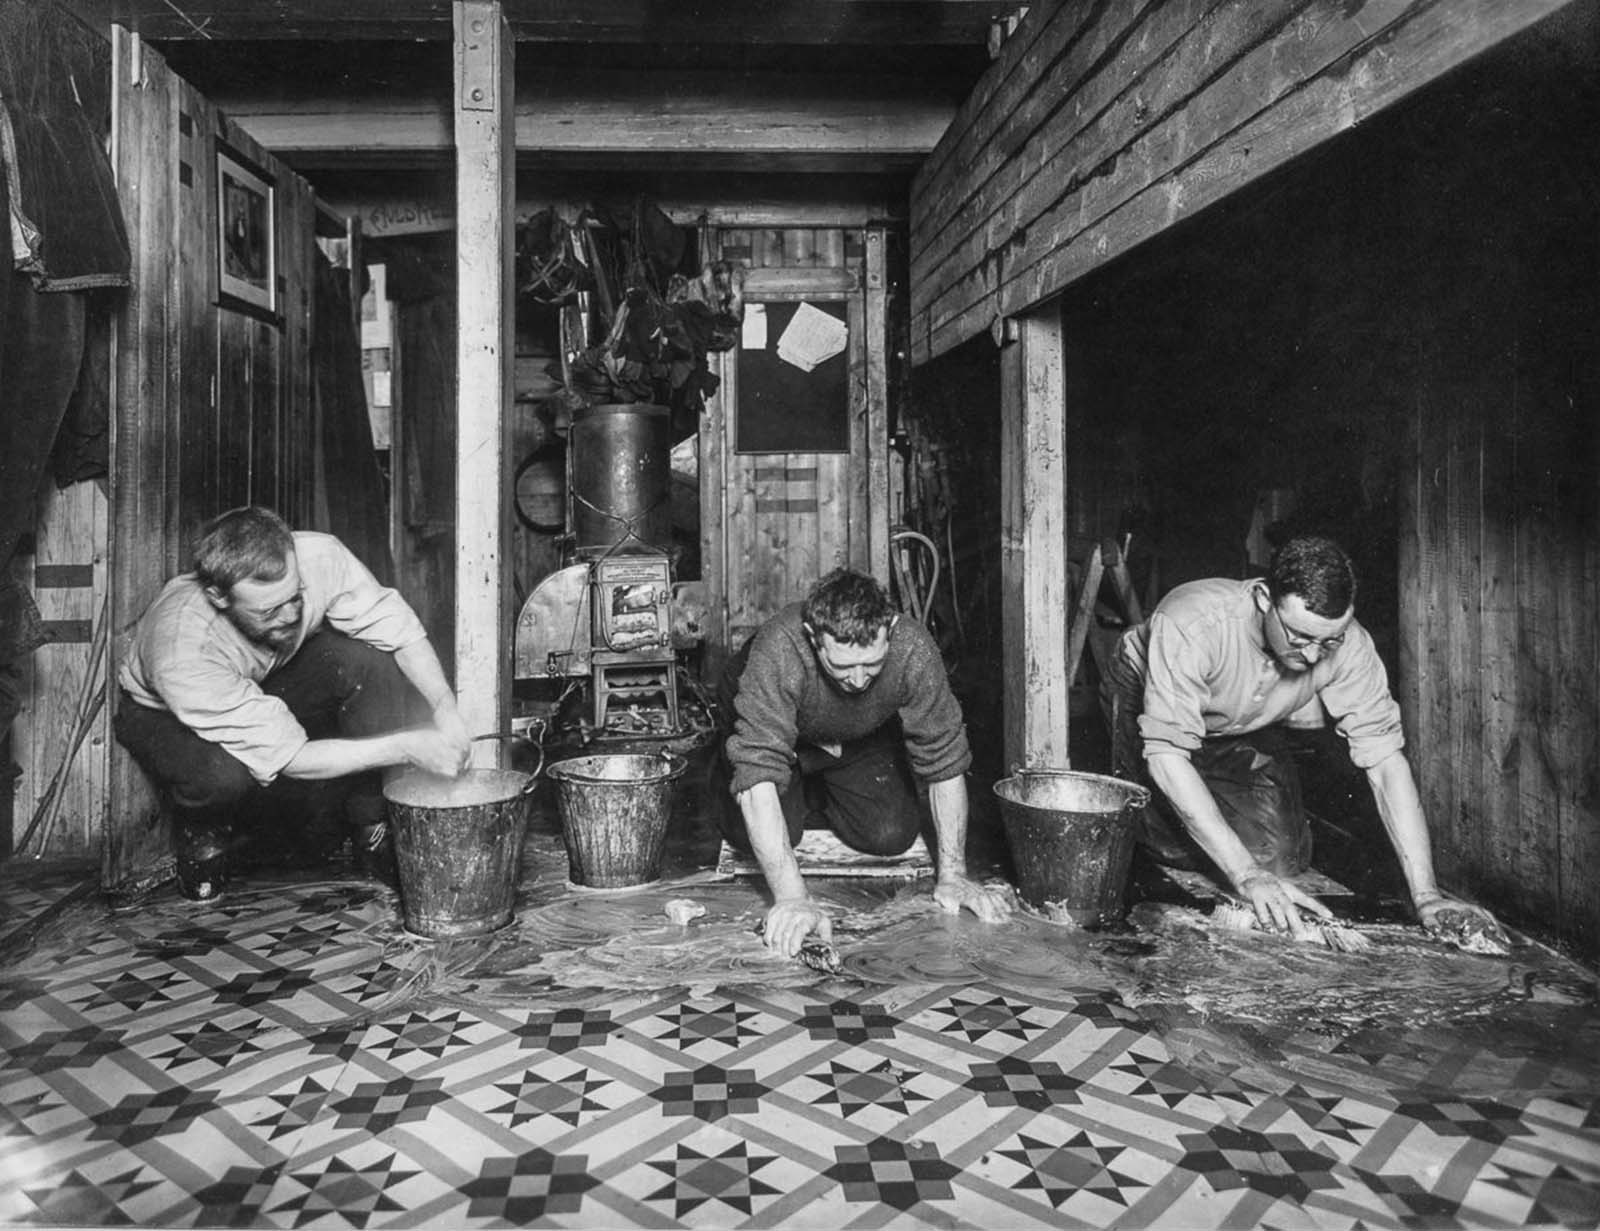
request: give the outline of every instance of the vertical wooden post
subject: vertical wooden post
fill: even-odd
[[[147,55],[141,39],[118,26],[114,31],[112,156],[124,218],[134,255],[131,285],[116,319],[111,370],[109,509],[111,656],[106,669],[112,678],[125,652],[125,634],[168,577],[176,558],[175,538],[168,533],[168,469],[174,465],[173,414],[168,403],[169,374],[181,368],[168,346],[183,328],[185,304],[173,302],[186,284],[170,254],[185,251],[177,241],[175,217],[209,216],[180,185],[177,164],[170,154],[171,130],[179,113],[176,84],[155,55]],[[102,853],[102,884],[117,894],[170,870],[168,823],[156,794],[127,751],[113,740],[109,748],[110,804]],[[115,710],[116,691],[110,691],[107,703]]]
[[[457,199],[458,323],[455,677],[463,717],[472,733],[499,731],[509,726],[511,660],[509,594],[508,408],[513,385],[514,333],[512,272],[515,152],[513,43],[498,0],[454,0],[454,60]],[[475,756],[489,762],[501,754],[496,740],[475,744]]]
[[[891,343],[887,333],[886,229],[878,225],[865,228],[865,269],[864,273],[867,401],[868,535],[869,573],[888,586],[889,582],[889,537],[892,513],[890,503],[887,351]]]
[[[698,431],[698,465],[700,528],[701,576],[709,601],[705,655],[706,679],[717,679],[730,652],[726,556],[726,480],[729,443],[729,409],[737,404],[737,369],[741,342],[731,350],[710,355],[710,366],[719,379],[717,391],[708,398]],[[702,227],[701,242],[704,267],[723,257],[723,230],[707,218]]]
[[[1068,681],[1066,668],[1068,611],[1065,511],[1066,456],[1063,333],[1060,307],[1052,306],[1002,324],[1002,547],[1004,726],[1006,767],[1060,768],[1068,766]]]

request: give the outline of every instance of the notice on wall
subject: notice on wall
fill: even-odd
[[[819,364],[843,351],[848,341],[848,330],[844,321],[807,303],[801,303],[779,340],[777,352],[780,359],[810,373]]]
[[[744,349],[765,350],[768,344],[768,319],[765,305],[758,303],[746,303],[742,326],[741,344]]]
[[[738,350],[737,393],[734,420],[735,449],[739,453],[848,453],[850,449],[849,359],[841,352],[815,362],[813,367],[803,367],[782,354],[780,346],[742,347]],[[764,305],[770,335],[788,337],[795,317],[812,311],[833,323],[824,329],[802,328],[795,338],[823,334],[828,343],[804,352],[806,362],[832,345],[833,338],[843,339],[841,351],[849,345],[848,306],[844,301],[825,301],[819,306],[772,301]]]

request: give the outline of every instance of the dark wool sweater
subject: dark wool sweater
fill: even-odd
[[[864,693],[846,696],[826,676],[802,627],[800,602],[785,608],[760,628],[734,665],[737,691],[733,701],[734,725],[724,747],[732,769],[731,792],[736,795],[761,782],[774,782],[781,793],[789,784],[799,744],[845,743],[863,738],[898,716],[912,770],[923,782],[941,782],[964,774],[972,760],[960,707],[953,694],[937,646],[921,623],[900,617],[891,630],[884,668]]]

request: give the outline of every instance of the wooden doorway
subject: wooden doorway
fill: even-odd
[[[714,358],[720,383],[700,427],[701,569],[708,597],[708,665],[716,666],[780,608],[802,596],[816,579],[834,567],[848,566],[871,572],[887,583],[888,443],[882,230],[873,228],[769,228],[756,230],[720,229],[706,236],[708,254],[745,269],[746,326],[739,347]],[[822,351],[779,346],[800,336],[826,349],[828,336],[843,332],[843,349],[804,367]]]

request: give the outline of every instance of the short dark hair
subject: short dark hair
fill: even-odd
[[[1322,535],[1297,535],[1284,542],[1273,555],[1267,575],[1268,590],[1274,606],[1290,595],[1299,596],[1312,614],[1327,619],[1338,619],[1352,609],[1356,593],[1356,577],[1350,557],[1336,541]]]
[[[201,582],[226,594],[239,582],[246,579],[279,580],[286,574],[288,557],[294,550],[292,531],[278,514],[262,506],[243,506],[220,514],[205,525],[195,549],[192,568]]]
[[[885,588],[874,578],[847,568],[840,568],[832,571],[817,582],[805,600],[802,617],[814,635],[828,634],[840,643],[861,646],[872,645],[880,632],[888,628],[898,614]]]

